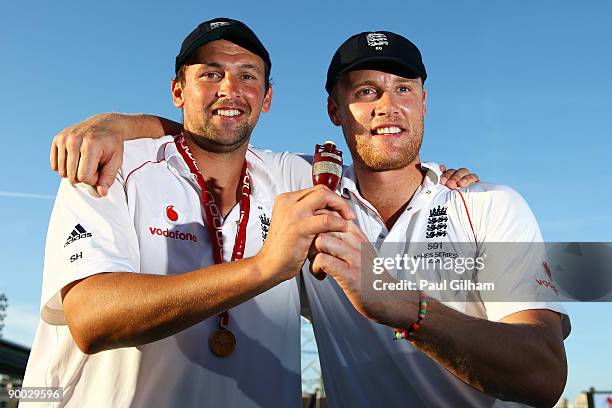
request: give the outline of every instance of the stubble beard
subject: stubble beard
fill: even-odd
[[[212,123],[212,119],[204,118],[204,123],[189,131],[193,140],[197,146],[209,152],[216,153],[231,153],[237,150],[249,140],[254,127],[247,122],[242,123],[237,126],[230,128],[219,128]]]
[[[424,128],[424,119],[422,115],[416,123],[405,130],[409,135],[405,143],[399,149],[394,147],[393,152],[388,152],[386,148],[382,146],[376,146],[372,135],[347,137],[345,132],[345,138],[354,162],[362,167],[376,172],[400,169],[414,163],[418,156],[422,143]]]

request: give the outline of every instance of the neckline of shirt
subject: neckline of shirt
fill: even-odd
[[[357,187],[357,181],[354,166],[352,165],[345,168],[343,172],[343,176],[340,185],[340,192],[343,197],[349,198],[351,192],[355,195],[362,201],[369,203],[366,199],[362,197]],[[434,162],[421,162],[420,167],[427,172],[426,173],[422,183],[416,190],[415,195],[423,189],[440,185],[441,172],[438,164]]]
[[[251,197],[257,201],[267,202],[270,201],[269,196],[271,193],[269,187],[265,183],[257,182],[260,175],[268,170],[263,160],[256,153],[252,151],[253,147],[249,145],[246,155],[247,164],[251,179]],[[178,150],[174,142],[170,142],[166,148],[164,153],[167,164],[178,172],[180,176],[184,177],[197,187],[198,191],[200,188],[198,184],[185,161]]]
[[[438,164],[434,162],[422,162],[420,165],[422,169],[426,170],[425,176],[422,183],[417,188],[409,204],[404,212],[395,223],[397,226],[406,215],[405,213],[411,211],[416,207],[421,208],[435,196],[435,194],[431,195],[432,189],[442,187],[439,182],[442,173],[439,168]],[[383,219],[373,205],[366,200],[360,193],[357,188],[356,175],[352,164],[349,168],[345,168],[340,189],[342,196],[354,202],[353,197],[364,207],[377,217],[385,236],[390,233],[385,224]],[[426,196],[421,193],[425,190]]]

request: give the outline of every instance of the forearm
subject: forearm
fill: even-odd
[[[108,115],[108,120],[114,120],[122,124],[122,128],[121,135],[124,140],[132,140],[142,138],[158,138],[167,135],[174,135],[179,134],[182,130],[182,124],[173,121],[162,117],[146,114],[128,114],[111,113],[102,115]]]
[[[552,406],[558,399],[565,385],[567,368],[560,329],[556,333],[555,326],[560,318],[553,312],[548,312],[551,316],[545,316],[543,320],[524,317],[522,323],[494,322],[469,316],[448,307],[436,301],[429,300],[427,316],[413,336],[415,346],[464,382],[485,393],[504,400],[516,401],[536,406]],[[418,313],[416,300],[412,299],[410,309],[403,309],[402,316],[408,316],[394,323],[407,329],[414,321]],[[528,317],[530,312],[521,312]],[[538,316],[542,313],[547,311],[537,311]]]
[[[64,297],[64,311],[68,325],[79,348],[89,354],[109,349],[145,344],[167,337],[245,301],[267,290],[277,284],[279,280],[262,272],[252,257],[241,261],[212,266],[183,274],[170,276],[139,273],[106,273],[89,277],[72,287]]]

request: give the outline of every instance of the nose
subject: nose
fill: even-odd
[[[239,92],[237,81],[237,78],[230,74],[226,74],[223,79],[219,82],[219,86],[217,94],[219,98],[233,98],[237,96]]]
[[[379,99],[378,99],[374,108],[374,116],[392,116],[398,114],[399,110],[396,103],[392,93],[388,92],[383,92]]]

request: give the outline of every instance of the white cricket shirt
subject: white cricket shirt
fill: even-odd
[[[460,291],[445,304],[469,315],[497,321],[515,312],[530,309],[549,309],[563,314],[564,336],[568,335],[570,327],[564,308],[558,303],[540,301],[544,299],[554,299],[556,295],[549,285],[541,284],[548,279],[542,263],[546,256],[539,245],[524,245],[525,252],[508,259],[492,242],[541,242],[542,238],[534,216],[520,195],[508,187],[484,183],[478,183],[462,189],[465,205],[460,194],[439,184],[439,166],[434,163],[423,163],[422,168],[427,171],[424,181],[390,231],[374,208],[358,193],[353,168],[346,169],[340,187],[341,194],[348,199],[360,226],[381,254],[411,253],[411,243],[441,243],[447,252],[457,251],[453,243],[462,242],[461,251],[489,255],[487,267],[478,271],[478,280],[496,283],[496,294],[481,291],[479,301],[466,302],[466,293]],[[521,406],[500,401],[474,390],[405,341],[394,341],[392,328],[369,321],[357,312],[335,281],[329,278],[318,282],[305,267],[303,273],[329,405],[333,407],[370,407],[375,406],[398,407],[482,407]],[[497,302],[501,298],[538,299],[531,302]],[[441,294],[427,290],[428,295],[434,298]],[[431,281],[436,279],[424,272],[422,276]]]
[[[280,407],[297,406],[301,403],[299,294],[296,279],[286,281],[230,310],[229,328],[236,337],[237,347],[229,357],[219,358],[209,350],[208,339],[218,328],[218,317],[213,317],[169,337],[146,345],[105,351],[92,355],[84,355],[76,346],[65,323],[60,295],[61,289],[71,282],[102,272],[132,272],[163,275],[179,274],[214,264],[212,250],[202,208],[200,188],[175,146],[173,137],[167,136],[156,140],[144,139],[126,143],[123,166],[107,197],[96,198],[62,180],[51,218],[47,240],[41,306],[41,318],[22,385],[33,386],[63,387],[65,407]],[[304,161],[297,156],[250,149],[246,156],[251,177],[250,211],[244,257],[254,256],[260,249],[268,231],[275,195],[297,187],[284,182],[285,178],[300,180],[293,173],[293,161]],[[239,204],[226,217],[222,227],[225,261],[231,258],[239,217]]]

